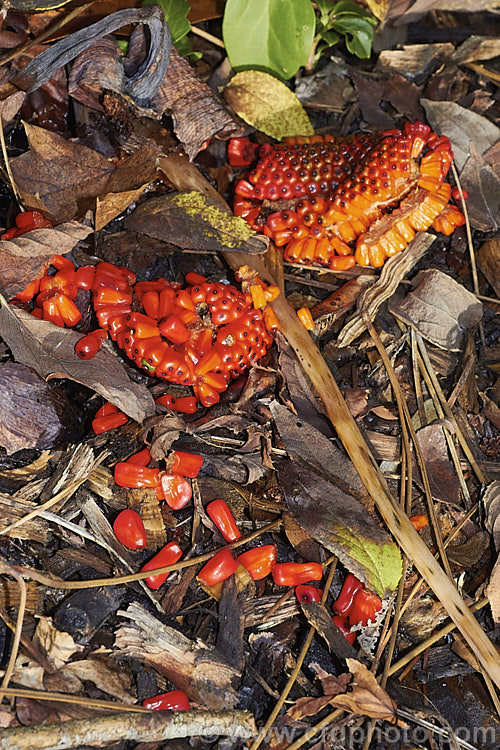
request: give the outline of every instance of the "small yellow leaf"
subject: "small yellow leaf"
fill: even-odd
[[[373,15],[382,23],[384,23],[387,17],[391,4],[390,0],[366,0],[366,4]]]
[[[274,138],[280,140],[287,136],[308,136],[314,134],[314,130],[306,113],[296,96],[287,86],[269,74],[259,71],[249,70],[236,74],[225,88],[225,96],[228,103],[243,120],[257,129]]]

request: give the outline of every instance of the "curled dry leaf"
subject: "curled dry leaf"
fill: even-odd
[[[332,705],[342,708],[353,713],[365,715],[375,719],[382,719],[388,721],[394,721],[396,712],[396,705],[385,690],[379,686],[373,674],[361,663],[354,659],[347,659],[347,664],[352,675],[351,692],[336,696],[331,701]]]
[[[107,342],[91,361],[82,361],[73,350],[81,335],[71,330],[60,328],[50,323],[39,320],[26,312],[8,305],[0,298],[0,326],[3,338],[11,349],[16,360],[34,369],[42,378],[66,377],[92,389],[117,406],[129,416],[139,422],[154,412],[154,402],[146,387],[132,382],[128,377],[124,368]]]
[[[176,135],[183,144],[189,158],[193,159],[201,149],[206,140],[210,140],[216,136],[221,139],[228,138],[238,133],[239,126],[207,85],[198,78],[189,64],[173,46],[169,68],[158,92],[150,106],[161,115],[168,112],[172,116]]]
[[[146,59],[134,74],[129,77],[124,69],[118,83],[118,90],[141,105],[147,104],[156,93],[164,77],[168,67],[171,47],[170,31],[160,7],[153,5],[140,8],[126,8],[109,14],[92,25],[74,32],[55,43],[38,55],[24,68],[12,78],[12,82],[18,87],[30,92],[36,90],[47,81],[61,68],[90,46],[95,41],[129,24],[136,23],[148,26],[149,32],[149,46]],[[51,7],[63,4],[60,0]]]
[[[6,241],[0,241],[0,266],[2,270],[0,281],[0,291],[8,300],[24,289],[28,283],[42,274],[44,266],[48,264],[53,253],[64,254],[72,250],[79,241],[83,240],[91,233],[92,229],[72,220],[55,228],[43,228],[33,230],[19,237]]]
[[[414,279],[415,288],[400,302],[392,300],[387,304],[392,313],[417,329],[421,336],[440,348],[449,351],[461,351],[467,330],[478,324],[482,316],[482,305],[473,294],[449,276],[437,270],[430,269],[420,272]]]
[[[279,140],[287,136],[304,136],[313,135],[314,131],[306,113],[296,96],[287,86],[269,74],[253,70],[249,70],[236,74],[225,88],[225,97],[229,104],[244,121],[270,136]]]

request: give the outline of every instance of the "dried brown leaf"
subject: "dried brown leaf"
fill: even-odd
[[[378,684],[373,674],[361,663],[353,659],[348,659],[347,663],[353,678],[351,683],[352,691],[335,697],[331,700],[332,705],[342,708],[353,713],[365,715],[375,719],[395,720],[396,704],[385,691]]]
[[[418,330],[422,337],[446,351],[460,351],[464,344],[465,335],[468,329],[478,324],[482,316],[482,305],[474,295],[450,277],[438,270],[430,269],[420,272],[414,279],[415,288],[400,302],[393,299],[387,303],[391,312]]]
[[[154,412],[154,402],[148,390],[143,386],[132,382],[128,377],[124,368],[110,346],[106,343],[91,361],[83,361],[76,355],[74,348],[81,335],[69,329],[63,329],[34,317],[25,311],[13,307],[0,300],[0,329],[16,360],[36,370],[40,376],[48,380],[57,377],[66,377],[92,389],[117,406],[129,416],[139,422]]]
[[[34,643],[44,654],[56,670],[60,668],[70,660],[73,655],[83,650],[84,647],[76,644],[71,635],[68,633],[57,630],[53,625],[52,618],[48,617],[40,617],[37,626],[34,637]]]
[[[460,171],[470,155],[470,147],[471,141],[481,155],[485,152],[500,139],[500,129],[486,118],[471,111],[453,102],[438,102],[427,99],[422,99],[422,104],[426,112],[427,118],[433,130],[449,137],[453,147],[454,159]]]
[[[469,218],[472,226],[483,232],[496,231],[500,225],[500,178],[477,149],[475,143],[471,141],[469,150],[470,155],[464,166],[460,176],[463,188],[468,192],[467,207]]]
[[[500,299],[500,239],[496,238],[484,242],[476,253],[476,261],[479,268],[485,276],[494,289]]]
[[[432,424],[418,430],[417,435],[419,443],[424,460],[433,498],[439,501],[455,504],[459,504],[460,496],[460,488],[457,476],[449,457],[447,444],[443,427],[438,424]],[[423,484],[416,466],[415,480],[421,485]]]
[[[6,241],[0,241],[0,266],[2,270],[0,282],[0,291],[8,300],[24,289],[28,283],[42,274],[43,267],[49,263],[51,257],[54,253],[64,254],[72,250],[79,241],[83,240],[92,232],[91,228],[84,226],[77,222],[72,221],[52,228],[35,229],[19,237]]]
[[[56,224],[73,219],[92,207],[97,197],[109,193],[123,192],[140,187],[153,179],[156,172],[155,149],[143,148],[115,165],[103,155],[91,149],[63,138],[57,134],[30,124],[25,124],[30,150],[11,160],[11,170],[24,203],[28,208],[41,211],[52,218]]]
[[[237,134],[240,128],[221,102],[216,97],[208,86],[199,79],[187,61],[172,47],[170,62],[167,72],[158,92],[151,103],[151,107],[160,114],[169,113],[173,117],[175,134],[183,144],[189,158],[193,159],[203,146],[204,142],[215,137],[225,139]]]

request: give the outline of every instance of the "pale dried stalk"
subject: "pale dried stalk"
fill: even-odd
[[[343,398],[337,383],[315,344],[284,297],[282,294],[271,304],[281,324],[282,331],[323,402],[327,414],[385,523],[408,557],[413,562],[434,592],[493,681],[500,687],[500,664],[497,651],[479,624],[472,615],[454,586],[413,527],[404,511],[397,505],[381,472]],[[244,253],[224,253],[225,260],[233,270],[244,264],[252,266],[267,283],[274,283],[261,256]],[[205,193],[218,195],[196,168],[185,158],[181,176],[184,186],[189,182],[191,189],[200,189]],[[177,188],[175,176],[169,172],[167,159],[163,170]]]
[[[216,736],[220,735],[245,739],[255,735],[256,729],[252,715],[245,711],[193,711],[179,712],[152,712],[146,716],[145,714],[120,713],[110,716],[93,717],[89,719],[67,721],[55,724],[39,725],[6,729],[0,731],[0,750],[34,750],[62,750],[84,746],[103,746],[105,743],[130,740],[138,742],[162,742],[170,739],[203,736]]]

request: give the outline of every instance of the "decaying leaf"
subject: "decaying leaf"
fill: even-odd
[[[413,279],[415,287],[401,302],[392,299],[388,305],[391,312],[418,330],[422,337],[446,351],[460,351],[464,344],[464,340],[467,330],[478,324],[482,316],[482,305],[476,297],[453,279],[439,270],[430,269],[421,272]]]
[[[457,476],[449,457],[447,444],[443,427],[439,424],[430,424],[418,430],[417,435],[420,447],[424,460],[433,498],[439,501],[458,504],[460,497],[460,488]],[[421,480],[417,466],[415,479],[421,486]]]
[[[40,617],[36,630],[34,638],[34,642],[43,652],[54,668],[59,669],[70,660],[73,655],[83,650],[83,646],[76,644],[70,634],[58,630],[53,626],[52,618],[48,617]]]
[[[107,342],[91,361],[83,361],[76,355],[74,348],[81,335],[69,329],[63,329],[34,317],[25,311],[7,305],[4,300],[0,300],[0,329],[16,360],[34,369],[42,378],[66,377],[92,389],[117,406],[129,416],[139,422],[154,412],[154,401],[146,388],[131,381],[128,377],[124,368]]]
[[[479,250],[476,254],[476,260],[479,268],[500,298],[500,239],[494,238],[482,244]]]
[[[272,137],[280,140],[287,136],[301,136],[313,135],[314,131],[305,111],[293,92],[277,79],[266,73],[253,70],[247,70],[239,73],[233,77],[225,89],[225,97],[229,104],[244,121]]]
[[[137,208],[124,222],[127,229],[159,239],[168,241],[180,247],[203,250],[236,251],[255,253],[264,253],[268,245],[267,238],[256,234],[242,218],[237,217],[222,208],[209,198],[195,191],[152,198]]]
[[[379,686],[373,673],[368,670],[362,663],[353,659],[348,659],[347,663],[352,676],[351,691],[335,697],[331,700],[332,705],[342,708],[353,713],[365,715],[375,719],[381,719],[392,722],[395,718],[396,705],[385,690]]]
[[[474,142],[471,142],[469,149],[470,155],[463,168],[461,175],[461,181],[463,188],[468,192],[467,208],[471,224],[474,228],[484,232],[495,231],[500,225],[500,178],[483,156],[479,152]]]
[[[302,462],[290,461],[279,473],[280,481],[285,491],[287,505],[295,520],[309,532],[311,536],[337,555],[343,564],[369,587],[384,598],[393,593],[401,575],[401,558],[397,547],[386,532],[375,524],[361,504],[352,497],[312,470]]]
[[[156,93],[165,75],[169,62],[171,46],[171,38],[169,28],[165,21],[163,12],[157,5],[138,8],[125,8],[109,14],[92,25],[74,32],[48,47],[15,75],[12,79],[16,86],[30,92],[35,91],[46,82],[61,68],[72,60],[95,41],[129,24],[137,23],[146,25],[149,30],[149,48],[143,64],[129,77],[124,69],[121,77],[117,77],[117,86],[116,90],[141,105],[147,104]],[[60,2],[46,7],[56,7]]]
[[[49,263],[51,257],[54,253],[64,254],[72,250],[79,241],[83,240],[91,233],[92,229],[72,220],[55,228],[44,228],[32,230],[21,236],[13,239],[0,241],[0,265],[2,272],[0,279],[0,291],[8,300],[24,289],[28,283],[42,274],[43,267]]]
[[[377,19],[383,23],[385,21],[391,5],[391,0],[366,0],[369,9]]]
[[[29,209],[41,211],[56,223],[71,220],[81,215],[94,204],[96,197],[112,193],[122,193],[142,186],[154,179],[157,167],[156,159],[157,149],[144,147],[115,165],[103,155],[85,146],[66,140],[56,133],[26,123],[25,128],[30,147],[29,151],[11,160],[11,169],[24,203]]]
[[[206,141],[216,137],[224,139],[238,134],[239,126],[224,106],[215,96],[209,86],[198,78],[189,63],[172,47],[170,63],[167,72],[158,92],[151,104],[152,108],[160,114],[171,114],[176,135],[183,144],[189,158],[193,159]]]

